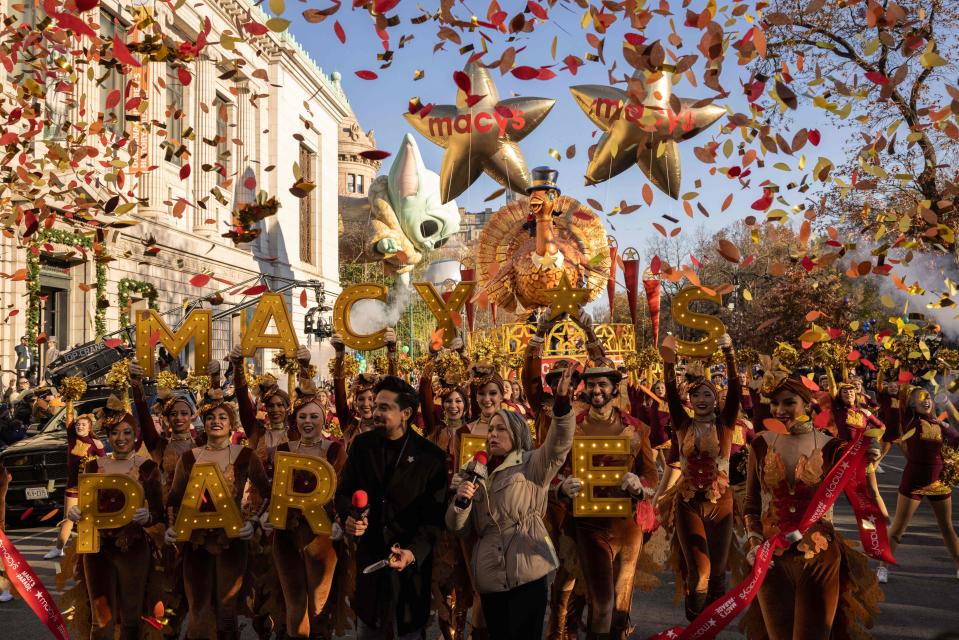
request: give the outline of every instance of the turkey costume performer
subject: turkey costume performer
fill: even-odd
[[[106,454],[102,442],[95,436],[93,427],[97,420],[91,413],[78,416],[67,424],[67,486],[65,490],[64,513],[69,513],[72,507],[76,506],[78,501],[77,484],[79,474],[89,461]],[[68,517],[60,523],[56,545],[43,558],[50,559],[58,558],[64,555],[63,549],[70,537],[73,527],[73,523]]]
[[[630,616],[637,564],[642,550],[644,531],[633,517],[569,517],[573,505],[568,505],[566,525],[572,529],[577,559],[586,585],[589,605],[587,638],[625,640],[632,631]],[[624,475],[621,490],[600,488],[594,489],[596,497],[631,497],[635,501],[646,499],[655,492],[658,476],[649,437],[649,428],[635,416],[616,407],[615,403],[622,375],[604,355],[602,345],[590,330],[586,347],[594,365],[586,368],[582,375],[588,409],[577,415],[576,436],[625,436],[631,439],[629,454],[607,456],[610,463],[631,469]],[[566,474],[558,488],[558,496],[572,499],[583,489],[583,482],[569,474],[569,460]],[[559,592],[562,586],[556,585],[553,593]]]
[[[336,415],[342,431],[344,441],[348,450],[357,435],[371,431],[373,427],[374,388],[379,379],[379,375],[368,373],[360,373],[351,381],[348,394],[344,368],[345,346],[341,336],[334,334],[330,341],[335,350],[333,377],[334,383],[334,396]],[[387,329],[386,338],[387,356],[389,375],[396,375],[396,337],[392,329]]]
[[[893,551],[900,544],[911,519],[921,503],[922,498],[927,498],[932,508],[945,545],[956,567],[956,577],[959,578],[959,538],[952,523],[952,487],[942,481],[945,464],[943,457],[943,446],[959,447],[959,431],[935,415],[933,400],[928,391],[919,387],[902,387],[894,384],[887,386],[886,391],[880,398],[883,415],[889,416],[890,420],[884,438],[891,443],[898,443],[905,454],[906,463],[901,476],[894,519],[889,531],[890,546]],[[878,573],[880,582],[887,582],[889,568],[881,566]]]
[[[772,640],[819,640],[862,637],[861,625],[870,626],[881,593],[865,556],[849,547],[832,524],[831,510],[786,549],[778,549],[757,597],[741,623],[749,638],[768,638]],[[784,426],[785,434],[765,429],[754,439],[748,465],[745,517],[748,532],[747,557],[751,564],[762,541],[796,529],[826,474],[840,461],[847,444],[815,428],[811,419],[813,394],[802,381],[776,369],[766,371],[762,391],[769,400],[772,417]],[[869,448],[869,459],[878,459],[881,449],[874,441]]]
[[[285,604],[286,636],[292,638],[328,638],[333,636],[329,613],[325,610],[332,589],[337,562],[337,553],[333,539],[343,537],[338,525],[334,525],[333,536],[314,533],[307,520],[299,510],[293,508],[287,516],[286,528],[273,530],[272,555],[282,589]],[[338,475],[347,461],[345,445],[323,437],[325,422],[325,412],[318,400],[312,382],[306,381],[301,383],[292,411],[292,419],[298,438],[281,444],[271,453],[288,452],[327,460]],[[307,493],[316,489],[316,477],[311,473],[293,472],[292,489],[298,493]],[[326,506],[332,521],[332,502]],[[273,527],[263,518],[264,527],[269,530]]]
[[[864,398],[869,398],[858,390],[855,384],[849,383],[843,383],[838,385],[836,394],[832,397],[829,408],[830,418],[836,437],[847,443],[853,441],[859,434],[868,429],[876,429],[885,430],[885,425],[870,410],[865,407]],[[878,484],[874,465],[870,465],[867,471],[867,478],[873,498],[877,501],[883,516],[888,519],[888,512],[878,488]],[[888,449],[888,443],[883,449]]]
[[[253,449],[268,472],[273,450],[290,440],[290,433],[288,421],[291,406],[289,394],[274,384],[261,391],[260,398],[267,418],[266,423],[258,419],[256,409],[249,393],[246,375],[236,375],[235,380],[235,392],[239,414],[239,418],[247,437],[247,446]],[[295,354],[299,366],[298,377],[301,381],[307,377],[310,360],[310,352],[302,345]],[[240,346],[234,346],[229,357],[234,371],[242,371],[243,356]]]
[[[219,467],[225,479],[229,495],[242,515],[244,522],[237,538],[228,538],[224,529],[194,529],[189,540],[182,544],[185,592],[189,608],[187,638],[195,639],[215,637],[219,640],[233,640],[239,637],[237,625],[238,601],[241,594],[248,561],[249,542],[267,505],[270,493],[270,483],[259,457],[248,447],[231,443],[232,432],[239,426],[234,406],[225,401],[221,391],[215,390],[209,393],[200,410],[208,443],[184,453],[177,466],[167,503],[168,528],[166,534],[166,543],[173,544],[176,540],[175,524],[186,490],[191,471],[196,463],[213,463]],[[201,505],[201,511],[212,509],[212,499]],[[252,490],[245,504],[248,482]]]
[[[730,487],[729,468],[732,442],[736,433],[741,391],[739,376],[732,376],[724,404],[720,408],[720,392],[710,380],[688,371],[686,388],[692,411],[691,416],[681,400],[671,355],[667,353],[665,360],[666,393],[674,434],[669,458],[670,466],[664,479],[667,489],[659,506],[667,525],[675,529],[674,541],[681,551],[679,573],[685,585],[686,615],[689,620],[694,620],[708,603],[723,595],[726,590],[726,574],[733,529],[734,498]],[[725,335],[718,340],[725,356],[728,370],[735,371],[735,356],[729,336]]]
[[[142,441],[154,462],[159,466],[163,485],[163,496],[165,501],[171,486],[176,466],[181,456],[198,445],[192,429],[197,410],[192,394],[186,388],[160,389],[157,401],[161,423],[165,427],[162,433],[158,431],[155,423],[150,417],[141,381],[143,370],[137,363],[131,362],[129,366],[133,383],[131,387],[133,401],[138,414],[147,418],[140,421]]]
[[[118,627],[120,640],[139,640],[143,634],[141,618],[145,611],[148,580],[152,566],[152,547],[147,529],[152,524],[163,522],[162,490],[159,468],[155,461],[134,453],[137,443],[137,420],[125,410],[121,401],[111,396],[101,425],[113,450],[110,455],[89,460],[84,469],[85,474],[119,474],[127,476],[142,486],[146,504],[137,508],[130,523],[117,529],[101,529],[99,552],[82,554],[82,579],[89,596],[91,618],[90,639],[113,640]],[[123,494],[114,490],[102,490],[98,492],[99,510],[109,512],[121,509],[125,499]],[[78,522],[83,515],[77,505],[72,505],[67,515],[71,522]]]

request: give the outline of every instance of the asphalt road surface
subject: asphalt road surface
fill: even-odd
[[[959,640],[959,582],[956,571],[944,546],[930,508],[927,503],[920,507],[897,553],[900,566],[891,570],[889,583],[884,587],[885,599],[873,633],[875,638],[883,640],[950,639]],[[637,630],[633,638],[642,639],[669,627],[685,623],[681,608],[672,603],[674,585],[671,574],[665,572],[661,577],[663,585],[653,591],[636,594],[632,611]],[[41,559],[54,540],[54,532],[50,527],[8,530],[8,535],[55,596],[55,563]],[[0,637],[22,640],[41,640],[51,636],[21,600],[0,604]],[[894,509],[903,459],[899,451],[893,451],[883,464],[885,472],[879,476],[881,490],[889,508]],[[836,523],[848,538],[858,540],[848,504],[841,497],[836,510]],[[243,619],[243,640],[254,639],[255,635]],[[719,638],[742,638],[739,632],[726,630]],[[431,639],[439,637],[434,626],[428,635]],[[954,522],[959,521],[959,508],[954,508]]]

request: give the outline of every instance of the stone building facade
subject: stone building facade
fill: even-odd
[[[375,133],[372,129],[364,132],[351,109],[349,116],[340,125],[338,141],[338,191],[340,195],[355,197],[367,194],[370,185],[380,169],[383,161],[362,157],[362,152],[376,149]],[[335,71],[332,75],[333,81],[338,85],[341,75]]]
[[[111,259],[106,268],[106,332],[118,330],[126,315],[150,302],[135,283],[149,282],[157,289],[155,304],[171,325],[179,318],[186,300],[205,296],[214,301],[244,301],[243,291],[260,281],[275,289],[290,280],[316,280],[324,285],[330,305],[338,291],[337,199],[341,179],[339,146],[344,128],[360,130],[339,83],[323,71],[288,33],[269,33],[223,48],[222,35],[251,19],[264,24],[268,18],[248,0],[216,0],[194,7],[187,2],[174,12],[164,3],[152,3],[163,33],[182,41],[194,42],[208,17],[212,24],[211,39],[222,44],[207,46],[190,66],[191,82],[181,83],[176,69],[166,62],[144,62],[139,87],[149,87],[146,108],[138,121],[115,109],[104,115],[104,100],[111,87],[124,87],[125,78],[110,78],[98,84],[82,76],[71,90],[83,95],[88,111],[97,111],[116,136],[138,140],[139,158],[125,161],[151,168],[136,180],[137,206],[123,217],[137,224],[109,230],[104,239]],[[95,339],[96,296],[89,284],[96,280],[96,264],[74,255],[72,266],[43,250],[40,260],[40,283],[44,304],[40,330],[56,337],[61,349]],[[237,245],[224,236],[237,206],[252,201],[260,191],[279,200],[278,213],[260,223],[262,234],[251,243]],[[99,20],[101,37],[118,33],[130,43],[128,3],[104,0],[86,16]],[[0,370],[12,371],[15,345],[26,332],[26,313],[19,314],[0,325]],[[305,312],[315,303],[313,290],[307,291],[306,306],[300,303],[301,287],[287,293],[298,338],[324,359],[330,355],[303,332]],[[13,273],[26,265],[26,250],[18,237],[0,237],[0,272]],[[237,322],[228,318],[214,324],[213,355],[222,359],[235,341]],[[26,283],[0,278],[0,301],[26,306]],[[78,121],[80,100],[59,101],[48,91],[46,108],[60,108],[66,121]],[[370,181],[376,172],[360,158],[348,170]],[[297,198],[290,190],[300,179],[316,185],[304,198]],[[121,310],[120,285],[129,293],[127,304]],[[260,354],[260,365],[269,368],[270,354]],[[228,305],[203,304],[215,313]],[[154,123],[153,131],[143,131],[143,122]],[[77,230],[93,233],[94,228],[81,225]],[[13,0],[3,0],[8,14]]]

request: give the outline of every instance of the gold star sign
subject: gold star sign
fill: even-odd
[[[586,171],[586,185],[592,185],[610,179],[636,163],[653,184],[674,199],[678,199],[681,179],[681,166],[678,142],[695,136],[715,122],[725,113],[725,109],[715,105],[695,107],[696,101],[684,98],[679,99],[680,109],[676,114],[670,105],[672,83],[666,71],[653,74],[637,71],[630,83],[641,83],[645,90],[646,98],[640,103],[627,92],[617,88],[601,85],[583,85],[569,88],[576,102],[593,123],[604,131]]]
[[[550,320],[553,320],[565,313],[571,316],[575,316],[579,309],[587,302],[589,294],[589,289],[573,288],[569,281],[565,272],[558,287],[544,291],[547,297],[550,301]]]
[[[449,202],[464,192],[483,172],[500,184],[518,193],[524,193],[529,184],[530,176],[525,160],[517,144],[536,128],[556,103],[554,99],[519,97],[501,100],[488,70],[472,62],[466,66],[464,71],[468,79],[469,96],[462,88],[458,91],[455,105],[436,105],[427,114],[405,113],[406,120],[422,135],[445,150],[440,173],[441,198],[443,203]]]

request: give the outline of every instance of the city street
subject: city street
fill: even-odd
[[[897,554],[902,567],[891,570],[889,583],[885,587],[885,598],[874,632],[874,638],[885,640],[938,639],[959,638],[959,584],[955,570],[943,545],[930,508],[925,503],[920,508]],[[684,621],[681,607],[671,603],[674,587],[670,574],[661,574],[664,584],[654,591],[637,594],[634,601],[633,616],[638,628],[634,638],[640,639]],[[8,530],[8,535],[52,591],[55,584],[54,562],[42,560],[42,555],[49,549],[54,537],[53,529],[46,527]],[[21,640],[39,640],[49,637],[48,633],[21,600],[0,604],[0,619],[5,637]],[[887,504],[892,510],[896,500],[896,490],[903,463],[901,454],[894,450],[883,464],[885,472],[878,477]],[[852,527],[851,511],[842,497],[836,512],[836,521],[847,537],[858,539]],[[728,630],[719,637],[723,639],[741,637],[735,630]],[[256,637],[244,623],[243,640]],[[429,637],[439,637],[434,628]]]

